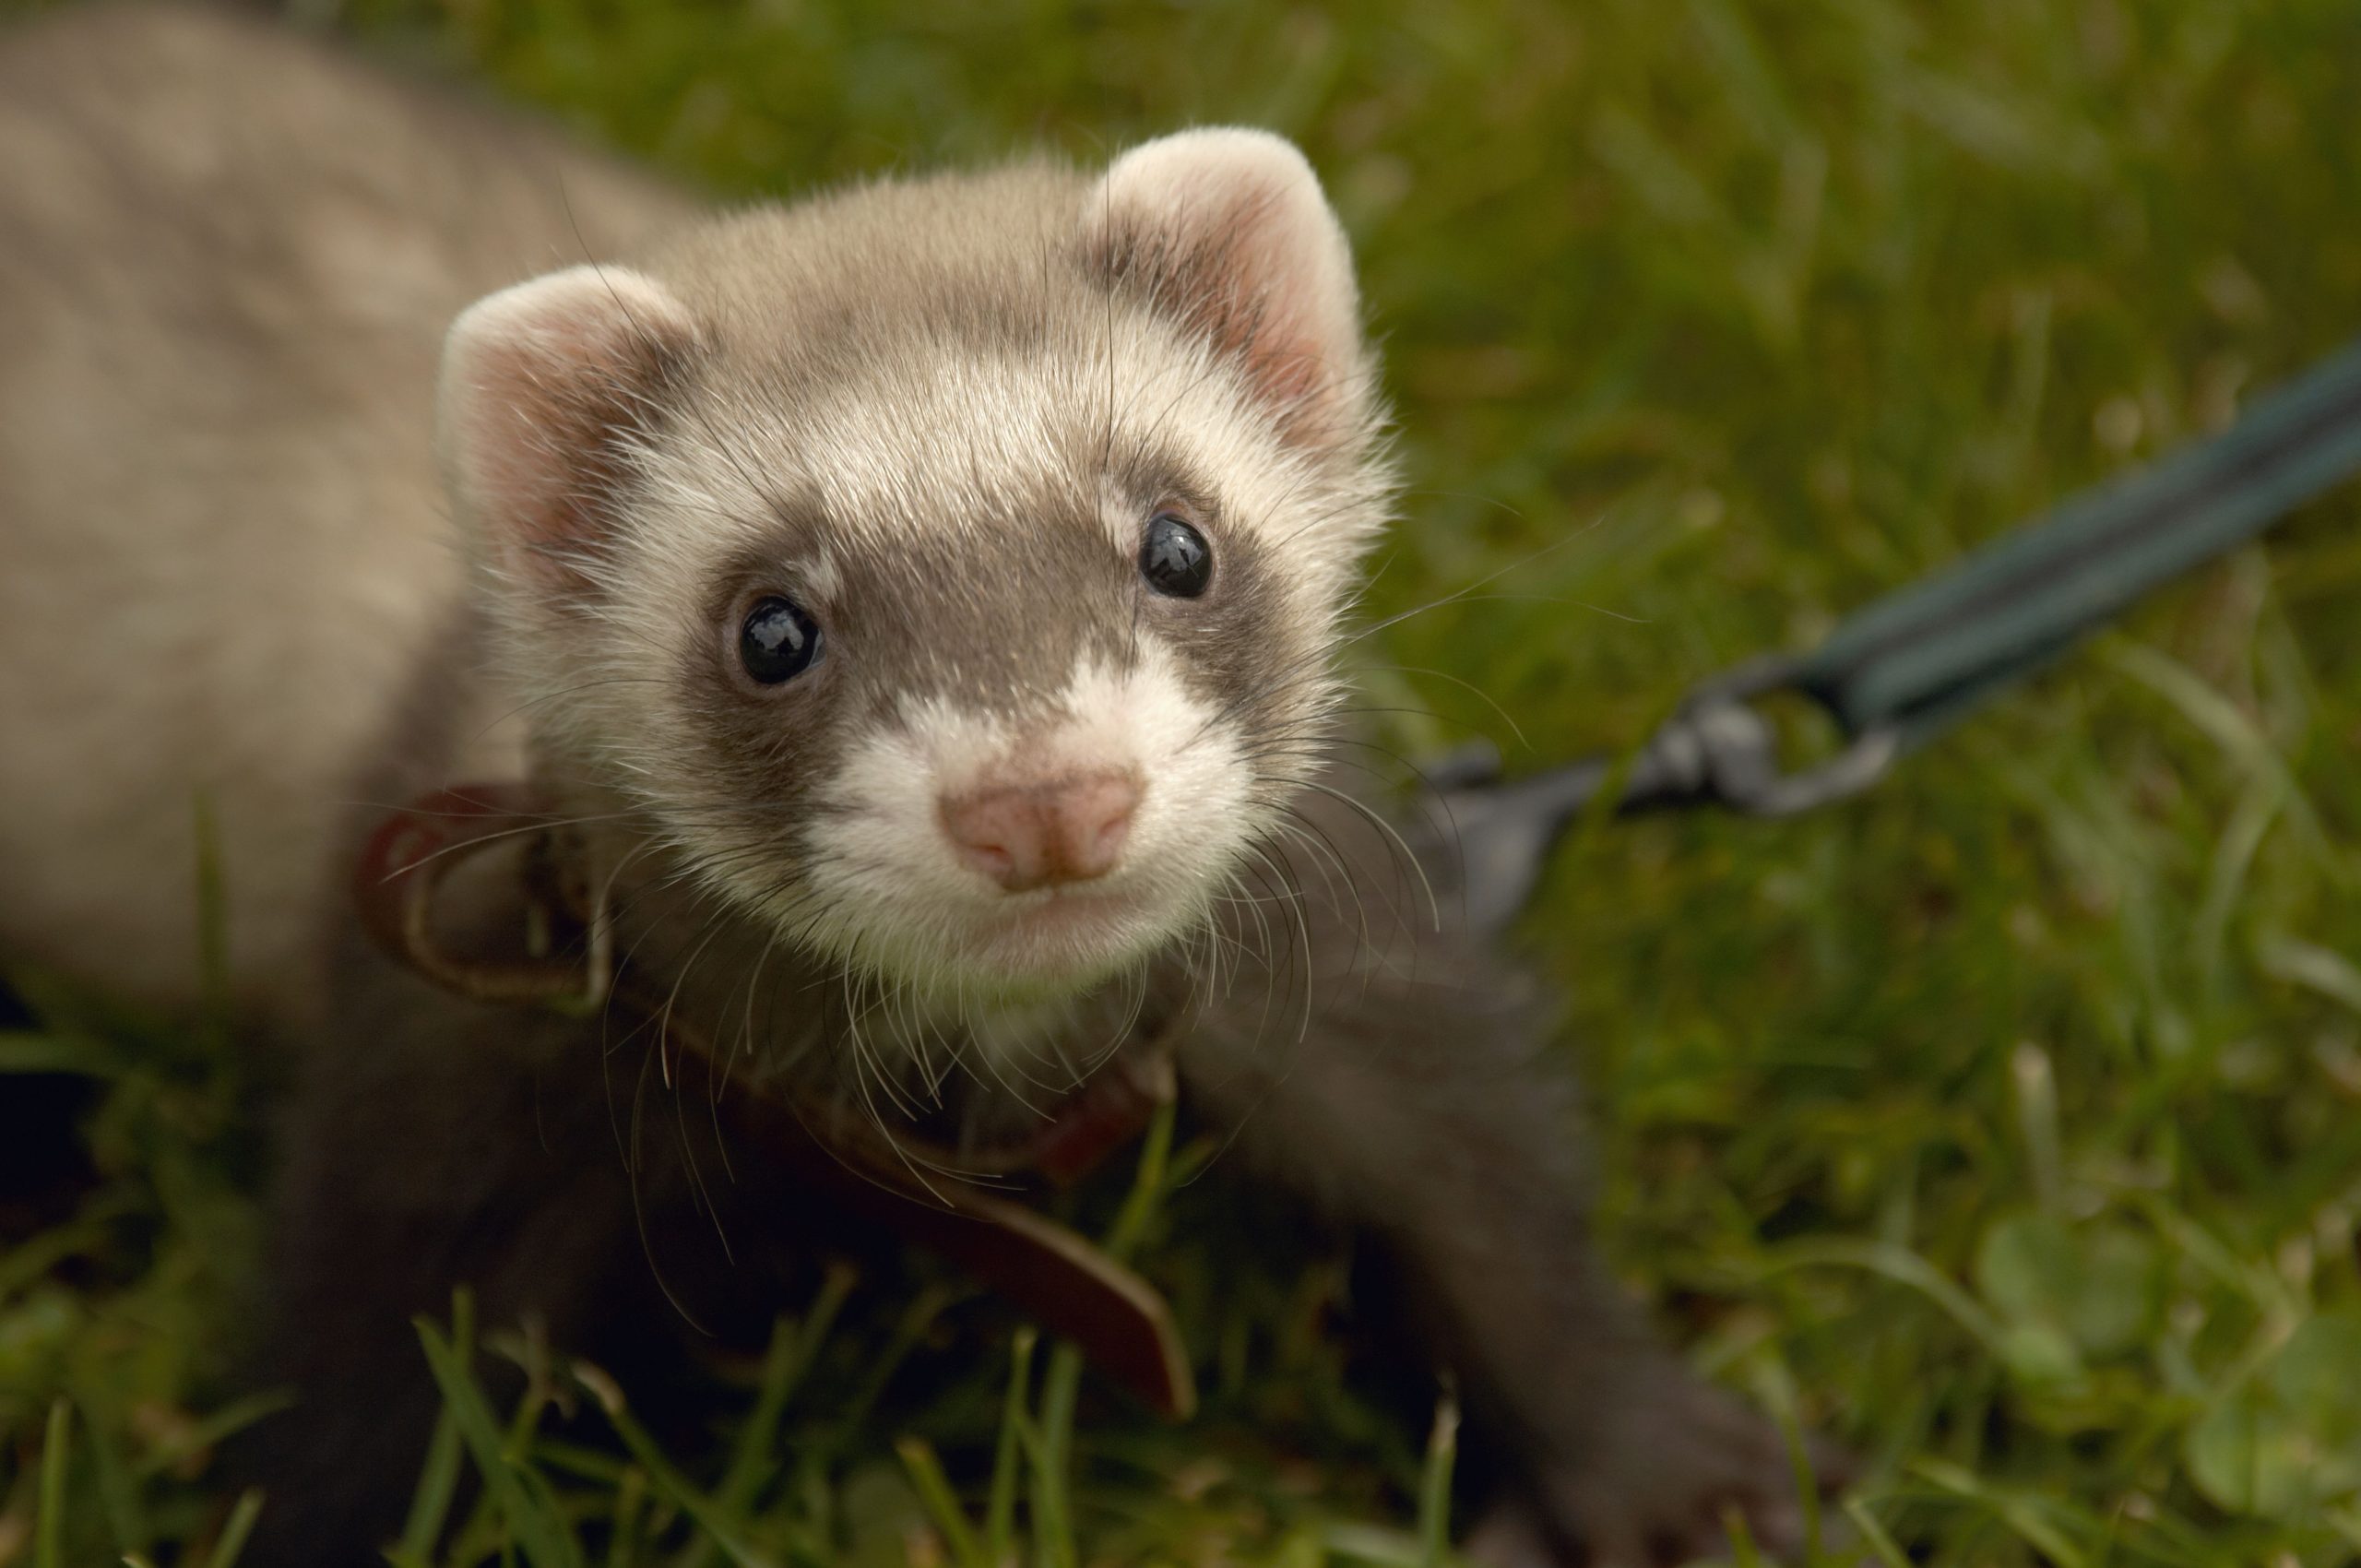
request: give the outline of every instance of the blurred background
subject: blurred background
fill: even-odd
[[[294,5],[292,22],[529,106],[731,200],[1042,146],[1083,162],[1188,123],[1245,121],[1297,137],[1323,173],[1356,244],[1409,476],[1402,524],[1378,562],[1364,693],[1406,755],[1489,736],[1514,771],[1641,742],[1690,684],[1752,653],[1806,647],[1852,607],[1919,576],[2070,493],[2227,423],[2246,399],[2361,331],[2361,9],[2343,0],[1639,1],[1357,5],[356,0]],[[2361,1561],[2361,494],[2349,489],[2170,592],[1856,802],[1791,823],[1696,816],[1593,826],[1564,849],[1517,944],[1568,989],[1564,1035],[1592,1085],[1610,1255],[1703,1369],[1861,1453],[1869,1474],[1829,1562],[2315,1565]],[[0,1564],[29,1561],[53,1401],[65,1395],[77,1562],[213,1540],[230,1503],[207,1479],[210,1443],[263,1407],[231,1399],[222,1358],[253,1230],[253,1096],[223,1042],[165,1038],[55,998],[0,1043],[0,1066],[55,1066],[65,1034],[105,1039],[95,1087],[69,1101],[80,1179],[0,1207]],[[1209,1391],[1207,1416],[1176,1432],[1084,1388],[1064,1531],[1038,1540],[1042,1562],[1413,1562],[1422,1430],[1358,1397],[1334,1335],[1344,1269],[1267,1246],[1182,1192],[1145,1264],[1173,1292]],[[749,1562],[964,1562],[908,1452],[990,1455],[1008,1336],[965,1326],[946,1287],[906,1300],[855,1290],[784,1418],[783,1468],[742,1505]],[[579,1519],[624,1520],[612,1561],[698,1560],[693,1513],[646,1457],[550,1463]],[[451,1561],[503,1561],[495,1519]]]

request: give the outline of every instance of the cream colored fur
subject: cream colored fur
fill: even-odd
[[[113,7],[65,14],[0,35],[0,953],[146,1004],[178,1008],[197,995],[195,803],[208,798],[219,824],[233,980],[250,1004],[283,1018],[305,1004],[332,843],[364,754],[382,743],[402,694],[451,624],[465,582],[432,450],[433,390],[443,328],[471,300],[507,282],[582,258],[585,241],[607,247],[686,215],[680,197],[470,106],[397,85],[276,31],[198,11]]]

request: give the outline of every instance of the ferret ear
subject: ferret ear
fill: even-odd
[[[629,476],[631,438],[645,432],[700,344],[698,327],[687,309],[656,280],[624,267],[580,266],[516,285],[476,303],[457,318],[445,340],[439,386],[439,441],[447,479],[461,510],[495,564],[554,589],[577,590],[590,586],[598,555],[613,530],[613,501]]]
[[[1118,158],[1091,194],[1085,209],[1086,255],[1117,285],[1143,290],[1152,304],[1209,336],[1221,350],[1241,361],[1252,388],[1278,415],[1291,441],[1324,447],[1352,439],[1365,428],[1371,390],[1348,244],[1309,162],[1293,144],[1271,133],[1240,127],[1185,131],[1144,144]]]

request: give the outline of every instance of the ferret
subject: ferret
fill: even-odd
[[[1047,160],[872,182],[724,212],[506,119],[252,23],[201,11],[110,7],[19,27],[0,57],[0,948],[147,1004],[187,1006],[197,993],[193,837],[200,803],[218,825],[234,995],[302,1057],[276,1210],[267,1372],[300,1396],[257,1440],[269,1498],[255,1562],[360,1562],[395,1528],[437,1406],[408,1323],[472,1284],[488,1324],[536,1319],[558,1346],[597,1351],[765,1286],[747,1245],[723,1264],[714,1229],[789,1237],[799,1199],[740,1144],[725,1197],[702,1193],[692,1142],[618,1150],[612,1076],[643,1071],[608,1019],[517,1011],[437,990],[357,937],[344,891],[367,822],[424,791],[475,778],[528,778],[570,830],[623,950],[753,1082],[789,1082],[890,1122],[938,1103],[978,1123],[1021,1122],[1173,1018],[1184,1107],[1230,1139],[1230,1160],[1369,1241],[1513,1477],[1487,1540],[1503,1561],[1670,1562],[1709,1547],[1732,1506],[1775,1549],[1796,1545],[1799,1515],[1778,1438],[1655,1343],[1589,1247],[1576,1088],[1548,1039],[1546,998],[1453,929],[1449,857],[1377,815],[1343,766],[1341,659],[1361,563],[1394,506],[1382,407],[1345,233],[1300,152],[1254,129],[1181,130],[1082,172]]]

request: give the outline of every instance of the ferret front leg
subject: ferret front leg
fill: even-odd
[[[596,1026],[469,1004],[405,975],[377,974],[345,984],[331,1033],[315,1047],[292,1109],[272,1221],[266,1300],[253,1371],[258,1383],[292,1393],[296,1405],[256,1424],[233,1459],[267,1497],[250,1558],[265,1567],[372,1562],[401,1526],[441,1404],[412,1322],[419,1315],[447,1323],[457,1286],[474,1293],[479,1341],[532,1324],[562,1350],[595,1354],[593,1317],[636,1311],[661,1324],[634,1219],[632,1185],[600,1078]],[[523,1383],[498,1356],[483,1355],[476,1367],[497,1400],[512,1398]],[[671,1231],[662,1175],[643,1171],[642,1201],[656,1204],[658,1230]]]
[[[1183,1051],[1191,1101],[1236,1129],[1238,1155],[1382,1245],[1441,1366],[1455,1372],[1473,1427],[1508,1456],[1523,1485],[1498,1526],[1481,1534],[1506,1562],[1671,1564],[1710,1552],[1720,1539],[1725,1509],[1742,1511],[1757,1541],[1774,1552],[1798,1550],[1801,1510],[1776,1429],[1731,1397],[1699,1382],[1652,1335],[1591,1247],[1576,1085],[1542,1029],[1529,989],[1507,975],[1431,950],[1406,963],[1318,981],[1308,1027],[1251,1008],[1209,1016]]]

